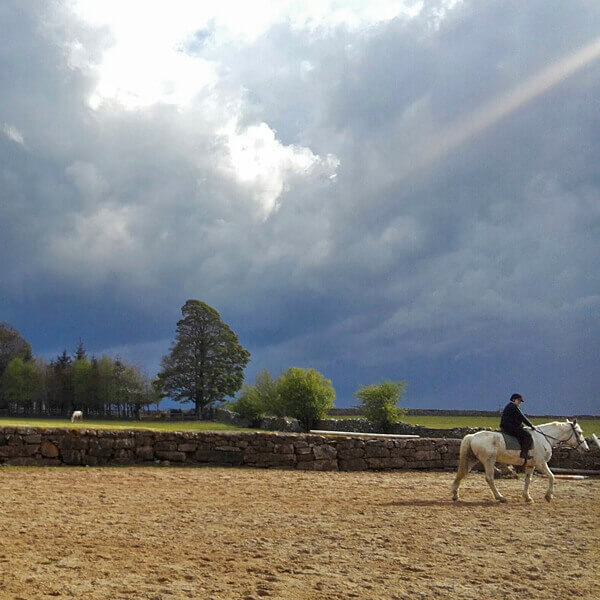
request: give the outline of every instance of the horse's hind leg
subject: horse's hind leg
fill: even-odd
[[[477,458],[469,458],[467,465],[465,470],[459,469],[453,484],[452,489],[453,496],[453,500],[459,500],[459,488],[462,481],[479,461]]]
[[[487,482],[491,489],[495,499],[500,502],[506,502],[506,498],[502,496],[496,487],[494,479],[494,469],[495,461],[493,457],[491,457],[484,461],[485,474],[485,478]]]
[[[533,502],[533,500],[529,493],[529,487],[532,479],[532,475],[534,470],[534,466],[526,466],[524,486],[523,492],[523,496],[526,502],[531,503]]]

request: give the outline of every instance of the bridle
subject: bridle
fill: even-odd
[[[538,429],[536,430],[543,435],[547,440],[550,439],[558,442],[557,446],[564,445],[568,445],[576,449],[585,443],[585,439],[582,434],[581,439],[580,439],[574,423],[570,422],[569,423],[571,426],[571,431],[569,437],[565,439],[557,438],[553,436],[549,435]],[[570,444],[568,444],[572,437],[575,437],[577,444],[575,447]]]

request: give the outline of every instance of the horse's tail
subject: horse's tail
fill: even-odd
[[[467,434],[460,443],[459,459],[457,475],[457,479],[461,479],[467,475],[469,468],[468,470],[469,459],[476,458],[471,448],[471,441],[473,434]]]

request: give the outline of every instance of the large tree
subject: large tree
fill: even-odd
[[[203,408],[215,402],[223,401],[225,397],[234,395],[241,388],[244,378],[243,371],[250,359],[250,353],[241,346],[236,335],[222,319],[217,311],[205,303],[197,300],[188,300],[181,309],[183,318],[177,322],[176,335],[169,354],[163,357],[161,371],[158,375],[163,395],[181,402],[194,402],[197,416],[200,417]]]

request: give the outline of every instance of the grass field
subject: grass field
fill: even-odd
[[[465,427],[499,429],[500,416],[446,416],[424,415],[403,415],[400,421],[414,425],[421,425],[425,427],[444,429],[449,429],[457,427]],[[600,436],[600,418],[596,419],[582,419],[578,421],[583,429],[585,435],[589,436],[593,433]],[[531,422],[537,425],[554,420],[556,419],[545,417],[540,418],[530,418]],[[356,417],[334,417],[337,418],[358,418]]]
[[[161,431],[248,431],[250,430],[212,421],[165,421],[155,422],[143,421],[87,420],[77,423],[73,423],[65,419],[0,418],[0,426],[59,427],[77,428],[118,429],[145,429]],[[499,425],[499,417],[487,416],[453,416],[405,415],[400,419],[406,423],[439,429],[449,429],[457,427],[465,427],[497,429]],[[581,419],[579,422],[586,436],[590,436],[593,433],[600,436],[600,418],[596,419]],[[529,419],[536,425],[553,420],[544,417]],[[334,418],[357,418],[355,417],[341,417]]]
[[[139,429],[163,431],[248,431],[250,430],[212,421],[179,421],[163,422],[103,420],[86,420],[82,422],[71,423],[69,419],[43,419],[21,418],[0,418],[0,427],[7,426],[42,427],[48,428],[57,427],[84,429]]]

